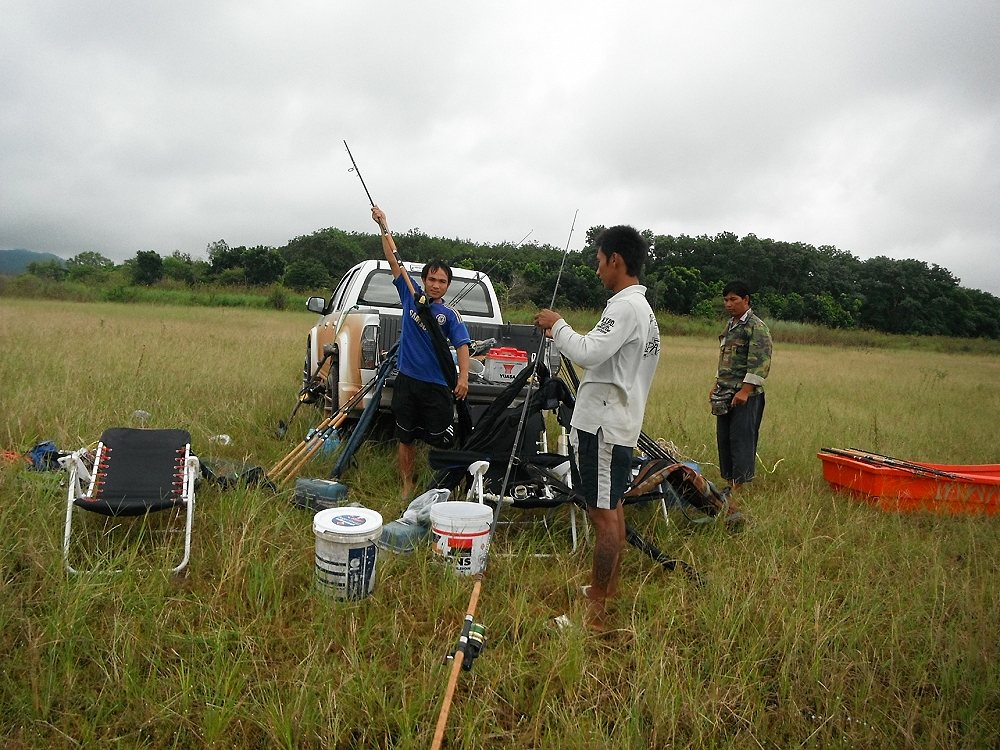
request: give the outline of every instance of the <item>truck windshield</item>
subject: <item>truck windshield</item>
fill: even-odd
[[[494,313],[485,284],[475,278],[454,276],[444,301],[454,306],[463,315],[492,317]],[[390,271],[379,269],[373,271],[365,281],[359,296],[359,303],[379,307],[401,309],[401,304]],[[458,298],[457,305],[452,301]]]

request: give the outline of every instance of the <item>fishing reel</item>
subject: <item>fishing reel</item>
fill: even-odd
[[[486,644],[486,630],[484,624],[471,621],[467,621],[464,631],[454,652],[448,654],[445,658],[445,663],[453,662],[455,653],[464,652],[462,664],[463,671],[471,671],[475,660],[479,657]]]
[[[485,647],[486,639],[486,633],[485,626],[480,623],[473,622],[470,627],[469,635],[462,667],[464,671],[472,671],[473,663]]]

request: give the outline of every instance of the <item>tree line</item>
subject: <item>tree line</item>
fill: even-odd
[[[766,318],[813,323],[835,328],[863,328],[891,333],[1000,338],[1000,298],[986,292],[966,288],[945,268],[914,259],[898,260],[882,256],[862,260],[834,247],[785,242],[724,232],[714,236],[656,235],[646,230],[651,250],[643,276],[652,308],[680,315],[718,317],[722,286],[731,279],[744,279],[753,291],[754,310]],[[148,249],[119,265],[96,252],[82,252],[63,263],[51,261],[29,264],[28,273],[46,278],[97,283],[123,277],[135,285],[153,285],[169,280],[189,285],[264,286],[279,284],[298,292],[328,290],[351,266],[366,259],[383,257],[379,235],[328,228],[292,239],[284,247],[230,247],[223,239],[207,245],[207,260],[176,252],[166,257]],[[417,228],[396,237],[402,258],[417,261],[439,258],[452,265],[487,271],[504,305],[548,305],[560,268],[564,264],[556,304],[561,307],[602,308],[607,297],[595,272],[595,240],[603,227],[588,229],[584,249],[567,253],[548,244],[480,244],[465,240],[427,236]]]

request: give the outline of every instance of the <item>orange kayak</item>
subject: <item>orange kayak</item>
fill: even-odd
[[[1000,464],[961,465],[912,462],[861,450],[822,448],[817,455],[822,462],[824,479],[836,490],[845,491],[884,510],[901,511],[929,511],[942,513],[997,514],[1000,510]]]

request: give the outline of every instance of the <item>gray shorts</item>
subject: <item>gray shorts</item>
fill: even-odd
[[[573,467],[574,486],[584,497],[589,507],[611,510],[617,507],[631,479],[633,449],[628,446],[615,445],[604,441],[603,430],[599,429],[596,435],[573,428],[570,435],[575,461]]]

